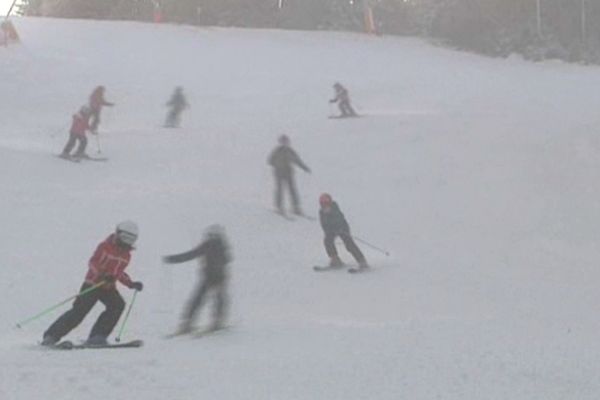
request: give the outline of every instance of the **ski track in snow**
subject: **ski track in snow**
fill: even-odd
[[[374,399],[597,400],[600,396],[597,306],[600,302],[597,235],[600,163],[598,69],[555,62],[532,64],[515,59],[499,60],[437,48],[415,39],[366,37],[358,34],[183,27],[134,23],[14,19],[24,44],[0,49],[1,92],[0,161],[1,281],[0,400],[140,398],[145,399]],[[142,233],[128,273],[146,284],[132,313],[124,340],[143,338],[144,348],[109,351],[48,351],[34,345],[59,311],[17,330],[12,327],[20,320],[72,294],[80,287],[91,252],[121,219],[138,220]],[[327,191],[335,195],[356,234],[392,252],[387,258],[361,245],[375,271],[355,276],[341,271],[314,274],[311,266],[326,260],[319,223],[306,220],[286,221],[270,212],[272,177],[265,160],[281,133],[286,133],[314,174],[296,174],[305,211],[316,216],[318,194]],[[214,222],[225,224],[233,245],[231,330],[199,339],[162,339],[172,330],[197,278],[196,264],[164,268],[159,256],[187,249],[199,241],[204,227]],[[70,119],[99,83],[116,106],[103,111],[100,140],[106,163],[69,163],[55,157],[66,141]],[[346,83],[363,119],[327,120],[333,81]],[[182,115],[182,129],[161,129],[168,96],[176,85],[183,85],[192,107]],[[68,338],[83,341],[100,310],[99,305]],[[90,137],[89,154],[97,155],[96,139]],[[128,302],[133,294],[123,287],[122,294]],[[342,258],[351,260],[340,245]]]

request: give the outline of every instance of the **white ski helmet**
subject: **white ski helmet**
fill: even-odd
[[[138,227],[136,223],[132,221],[128,220],[122,222],[117,225],[116,230],[116,235],[118,240],[130,246],[134,245],[138,237]]]

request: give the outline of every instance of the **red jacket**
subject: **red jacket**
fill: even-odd
[[[89,119],[83,116],[79,113],[74,115],[73,114],[73,119],[70,131],[70,133],[80,136],[85,136],[85,132],[90,128],[89,123]]]
[[[130,249],[123,248],[117,245],[115,234],[111,234],[108,238],[99,245],[89,262],[89,269],[84,282],[92,284],[96,284],[102,281],[104,277],[111,277],[120,282],[127,287],[131,287],[132,281],[128,274],[124,272],[130,261],[131,256]],[[103,285],[102,288],[106,289],[115,288],[115,283]]]

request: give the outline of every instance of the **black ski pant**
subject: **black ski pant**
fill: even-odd
[[[77,150],[75,154],[77,156],[85,154],[85,152],[87,145],[87,139],[85,135],[79,135],[71,133],[68,141],[63,150],[62,155],[70,155],[71,152],[76,143],[79,142]]]
[[[65,313],[54,322],[44,334],[59,340],[80,324],[96,303],[99,301],[106,307],[105,311],[99,316],[90,333],[89,337],[98,336],[108,337],[116,325],[125,307],[125,302],[119,293],[116,288],[106,289],[99,288],[76,298],[70,310]],[[81,288],[80,292],[89,288],[94,285],[88,283],[84,283]]]
[[[294,177],[293,175],[283,175],[275,174],[275,181],[276,185],[275,190],[275,205],[278,210],[283,211],[283,192],[286,186],[288,188],[290,196],[293,210],[296,214],[301,212],[297,190]]]
[[[196,318],[197,315],[209,294],[214,295],[213,310],[213,324],[217,325],[222,323],[226,318],[228,309],[229,301],[227,293],[227,280],[211,281],[205,278],[197,287],[192,297],[187,305],[183,315],[183,324],[190,328]]]
[[[349,101],[348,101],[343,100],[338,103],[338,106],[343,117],[344,116],[355,116],[357,115],[355,111],[351,106]]]
[[[180,123],[180,117],[182,110],[174,108],[169,111],[166,119],[165,126],[168,127],[179,127]]]
[[[327,253],[330,258],[338,258],[338,253],[335,244],[335,238],[339,236],[342,240],[347,250],[354,258],[359,264],[364,262],[365,258],[363,254],[354,241],[351,235],[346,233],[334,234],[326,234],[324,240],[325,249]]]

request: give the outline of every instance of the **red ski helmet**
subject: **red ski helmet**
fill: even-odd
[[[326,193],[324,193],[320,195],[319,199],[319,203],[321,207],[324,207],[329,206],[332,204],[333,200],[330,194]]]

